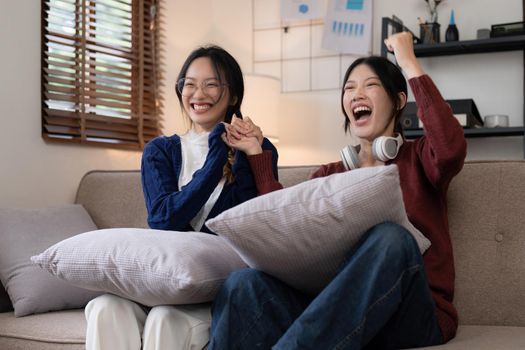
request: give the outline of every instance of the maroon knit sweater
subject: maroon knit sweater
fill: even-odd
[[[466,154],[466,143],[461,125],[455,119],[449,107],[428,75],[408,80],[418,107],[418,116],[424,124],[425,135],[414,141],[405,141],[395,159],[386,164],[397,164],[399,171],[401,188],[408,217],[412,224],[416,227],[431,241],[432,245],[424,254],[424,263],[429,284],[436,306],[436,314],[445,342],[453,338],[456,333],[458,322],[457,312],[452,303],[454,292],[454,280],[455,276],[453,256],[448,224],[446,198],[447,189],[451,180],[462,168]],[[282,187],[274,179],[266,158],[272,156],[264,153],[258,156],[248,157],[259,187],[259,193],[265,193]],[[321,166],[311,177],[320,177],[346,171],[341,161]]]

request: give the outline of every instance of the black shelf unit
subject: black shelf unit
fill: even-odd
[[[524,102],[524,110],[523,127],[487,128],[464,128],[465,137],[495,137],[518,136],[523,136],[523,150],[525,159],[525,54],[525,35],[512,36],[484,39],[452,42],[444,42],[433,44],[414,44],[414,51],[417,57],[428,57],[458,55],[483,53],[513,51],[523,51],[524,57],[524,94],[523,98]],[[406,29],[402,25],[388,17],[383,17],[382,22],[382,34],[381,55],[387,58],[388,52],[383,42],[385,38],[389,35],[389,27],[393,27],[398,32]],[[404,130],[405,137],[410,138],[416,138],[423,135],[423,129],[417,130]],[[524,19],[525,17],[525,0],[523,0]]]
[[[427,57],[470,54],[511,51],[525,50],[525,35],[516,35],[510,36],[484,39],[448,42],[443,42],[432,44],[414,44],[414,50],[417,57]],[[393,26],[398,32],[404,29],[400,24],[387,17],[383,17],[382,22],[382,39],[385,39],[389,34],[388,28]],[[381,46],[381,56],[386,57],[388,52],[384,43]]]
[[[465,136],[470,138],[481,137],[494,137],[517,136],[524,136],[525,134],[524,132],[525,128],[523,127],[506,127],[504,128],[464,128],[464,132]],[[423,129],[410,129],[408,130],[404,130],[404,136],[409,139],[417,138],[424,134]]]
[[[427,57],[438,56],[457,55],[496,52],[523,50],[525,47],[525,35],[519,35],[517,36],[503,37],[486,39],[450,42],[445,42],[433,44],[419,44],[415,45],[414,49],[417,57]]]

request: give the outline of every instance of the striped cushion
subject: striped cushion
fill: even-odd
[[[74,285],[88,289],[112,293],[148,306],[167,304],[187,304],[211,301],[220,287],[231,271],[242,268],[246,266],[234,251],[222,240],[218,236],[197,232],[180,232],[132,228],[118,228],[91,231],[78,235],[55,244],[39,255],[32,257],[32,261],[52,274]]]
[[[430,246],[430,242],[409,222],[405,210],[400,186],[397,165],[364,168],[312,180],[253,199],[226,211],[205,223],[209,228],[225,239],[251,267],[262,270],[305,292],[318,292],[334,277],[337,269],[351,248],[369,228],[386,221],[397,223],[407,228],[416,239],[422,252]]]

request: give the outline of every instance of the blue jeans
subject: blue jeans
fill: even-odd
[[[312,349],[316,350],[335,349],[398,349],[442,344],[443,340],[434,311],[435,307],[425,274],[423,261],[417,245],[411,234],[402,227],[392,223],[384,223],[371,228],[351,252],[332,281],[316,296],[305,295],[266,273],[253,269],[246,269],[235,272],[227,280],[215,299],[212,308],[212,324],[209,350],[258,349]]]

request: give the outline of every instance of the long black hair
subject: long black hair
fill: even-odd
[[[359,65],[364,64],[370,67],[378,77],[382,84],[393,105],[392,117],[394,118],[395,132],[403,134],[402,126],[400,122],[400,118],[406,105],[401,107],[401,101],[399,97],[399,93],[402,92],[407,96],[407,83],[400,69],[393,63],[386,58],[378,56],[370,56],[368,57],[359,58],[352,63],[347,70],[344,77],[341,95],[341,107],[345,118],[345,122],[344,126],[345,132],[349,132],[350,128],[350,120],[345,110],[343,102],[344,94],[345,93],[344,86],[352,71]]]
[[[198,48],[191,52],[184,63],[177,78],[177,82],[181,79],[185,78],[190,65],[195,59],[203,57],[208,57],[212,63],[216,74],[221,83],[225,83],[229,91],[232,104],[229,104],[226,112],[224,121],[230,124],[234,114],[242,119],[240,107],[242,103],[244,92],[244,88],[243,75],[240,67],[236,60],[227,51],[220,47],[215,45],[206,45]],[[177,96],[182,107],[182,94],[176,89]]]

